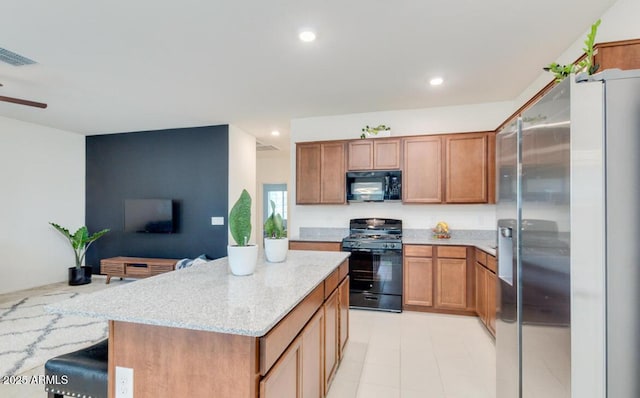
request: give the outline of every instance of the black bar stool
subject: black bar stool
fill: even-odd
[[[95,345],[49,359],[45,365],[45,375],[46,381],[45,390],[48,394],[48,398],[61,398],[65,396],[80,398],[107,398],[108,380],[108,340],[103,340]]]

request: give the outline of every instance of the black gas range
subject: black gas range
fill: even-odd
[[[402,220],[377,218],[350,219],[350,235],[342,240],[342,250],[352,252],[349,260],[350,282],[350,307],[354,308],[371,309],[398,312],[402,312],[402,295],[403,285],[402,262]]]

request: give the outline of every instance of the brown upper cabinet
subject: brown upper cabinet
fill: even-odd
[[[443,184],[442,177],[443,173],[442,150],[442,136],[420,136],[404,138],[403,143],[404,156],[403,165],[403,186],[402,191],[404,203],[442,203],[443,199]]]
[[[296,145],[296,204],[342,204],[346,203],[345,182],[345,143],[341,141],[330,141],[321,143],[302,143]]]
[[[489,203],[489,173],[490,169],[489,148],[489,133],[478,133],[476,134],[460,134],[448,135],[444,137],[446,166],[445,167],[445,202],[450,203]]]
[[[350,141],[348,145],[348,170],[352,171],[359,170],[395,170],[400,169],[401,163],[401,143],[400,139],[395,138],[391,139],[374,139]]]

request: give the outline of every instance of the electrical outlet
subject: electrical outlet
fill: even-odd
[[[133,398],[133,368],[128,368],[116,366],[115,379],[116,398]]]
[[[211,217],[211,225],[224,225],[224,217]]]

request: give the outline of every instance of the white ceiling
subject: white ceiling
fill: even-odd
[[[266,142],[287,150],[289,123],[292,118],[514,100],[540,73],[541,67],[551,62],[585,33],[615,0],[328,0],[312,1],[302,0],[185,0],[179,1],[157,0],[1,0],[0,46],[39,62],[35,65],[16,67],[0,62],[0,95],[13,96],[48,103],[46,110],[0,102],[0,115],[88,135],[95,134],[232,123]],[[307,26],[318,32],[314,43],[302,43],[297,33]],[[445,84],[436,89],[428,87],[428,80],[437,74],[445,78]],[[278,140],[269,135],[274,128],[284,133]]]

